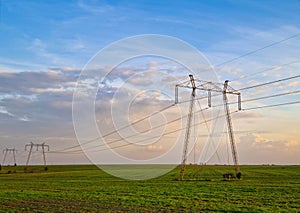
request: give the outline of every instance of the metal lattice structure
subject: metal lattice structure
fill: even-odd
[[[189,140],[190,136],[191,124],[193,115],[193,111],[195,99],[196,93],[196,87],[195,82],[193,76],[194,75],[189,75],[190,78],[190,82],[192,87],[192,91],[190,104],[188,117],[186,134],[185,137],[184,146],[183,150],[182,163],[180,174],[180,179],[183,180],[184,174],[187,158],[187,153]]]
[[[5,163],[6,157],[7,159],[7,154],[12,154],[13,155],[14,165],[16,165],[16,159],[15,155],[17,151],[15,148],[11,149],[7,148],[3,150],[4,155],[3,164],[2,162],[3,166]]]
[[[241,175],[239,166],[238,161],[238,157],[236,145],[233,131],[233,127],[231,118],[230,114],[230,110],[229,108],[227,95],[228,85],[228,80],[226,80],[224,84],[223,91],[223,97],[224,107],[226,114],[226,118],[228,130],[229,138],[230,138],[231,148],[233,159],[233,160],[235,167],[236,176],[240,179]],[[240,111],[241,109],[241,96],[239,92],[237,90],[235,93],[233,90],[231,94],[235,94],[238,95],[238,107]]]
[[[30,144],[26,144],[25,147],[25,151],[28,151],[28,147],[29,148],[29,152],[28,157],[26,162],[26,166],[28,166],[29,161],[34,147],[36,148],[36,151],[42,151],[44,165],[46,169],[46,161],[45,150],[46,148],[48,152],[49,150],[49,145],[44,144],[46,143],[39,144],[35,144],[31,142]]]
[[[189,80],[176,85],[175,88],[175,104],[179,103],[178,102],[178,91],[179,87],[192,89],[188,118],[183,151],[181,167],[180,176],[180,180],[183,180],[186,165],[187,155],[191,125],[191,120],[192,120],[196,91],[197,90],[207,91],[208,95],[207,94],[208,100],[208,106],[211,107],[211,102],[212,92],[219,93],[223,93],[223,101],[227,124],[229,137],[231,146],[233,160],[235,167],[236,175],[239,179],[241,176],[240,170],[239,168],[237,151],[235,142],[232,122],[231,118],[230,113],[227,94],[232,94],[238,96],[238,109],[241,110],[241,93],[228,85],[229,81],[227,79],[224,84],[218,83],[205,81],[194,79],[193,75],[189,75]]]

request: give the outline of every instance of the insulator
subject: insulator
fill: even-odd
[[[208,94],[208,107],[211,107],[211,91],[209,89]]]
[[[176,84],[175,89],[175,104],[179,103],[178,102],[178,87]]]
[[[238,110],[242,110],[241,103],[241,94],[239,94],[238,97]]]

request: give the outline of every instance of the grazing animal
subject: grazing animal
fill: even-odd
[[[227,173],[223,174],[223,176],[224,179],[229,179],[234,178],[234,175],[231,173]]]

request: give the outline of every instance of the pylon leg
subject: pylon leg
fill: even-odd
[[[15,151],[15,150],[14,148],[13,152],[14,164],[15,166],[16,164]]]
[[[26,167],[27,167],[30,159],[33,147],[33,146],[31,143],[30,149],[26,163]]]
[[[44,166],[46,166],[46,161],[45,154],[44,145],[42,145],[43,158],[44,162]]]
[[[7,153],[9,151],[5,150],[5,151],[3,162],[3,166],[4,164],[6,159]]]
[[[193,90],[191,97],[191,99],[189,111],[187,123],[187,128],[185,137],[183,153],[182,163],[181,167],[180,176],[180,180],[183,180],[184,175],[185,171],[187,156],[188,146],[190,134],[191,124],[192,120],[193,112],[195,97],[195,90]]]
[[[230,112],[228,104],[228,100],[227,96],[226,91],[228,85],[228,81],[225,81],[224,86],[223,97],[224,107],[226,115],[226,119],[227,123],[229,137],[231,145],[231,148],[233,160],[235,167],[235,171],[238,178],[240,178],[241,175],[239,166],[238,161],[237,151],[236,150],[236,146],[234,138],[233,128],[231,119]]]

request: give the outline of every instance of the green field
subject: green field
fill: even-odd
[[[223,180],[222,174],[234,169],[224,166],[188,166],[186,178],[190,180],[178,181],[179,172],[178,168],[159,178],[141,181],[124,180],[109,175],[92,165],[71,165],[66,166],[49,166],[49,171],[44,171],[42,167],[30,167],[27,173],[24,173],[24,167],[2,167],[0,174],[0,212],[87,212],[207,212],[211,211],[222,212],[300,212],[300,166],[241,166],[242,180]]]

